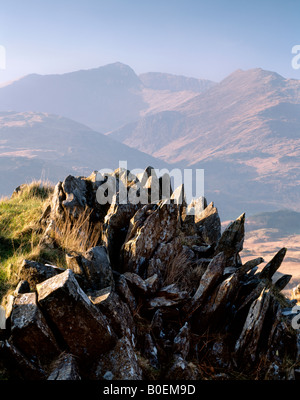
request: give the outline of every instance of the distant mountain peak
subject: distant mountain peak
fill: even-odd
[[[222,82],[230,82],[234,80],[242,80],[246,81],[247,80],[251,81],[251,82],[255,80],[274,81],[274,80],[281,81],[285,81],[286,79],[277,73],[272,71],[261,69],[263,68],[252,68],[254,69],[245,70],[239,69],[235,71],[225,78]]]

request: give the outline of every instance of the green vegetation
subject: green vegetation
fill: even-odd
[[[39,222],[50,195],[52,194],[53,188],[49,184],[35,181],[30,184],[19,187],[13,194],[11,198],[5,198],[0,200],[0,298],[17,283],[17,273],[20,265],[25,258],[38,261],[45,258],[53,262],[59,258],[57,253],[44,249],[40,246],[40,242],[42,235],[42,231]]]

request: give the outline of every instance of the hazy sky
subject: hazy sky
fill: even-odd
[[[245,69],[259,67],[277,72],[286,77],[300,79],[300,69],[294,70],[291,65],[292,55],[291,50],[294,45],[300,44],[300,0],[294,0],[123,0],[0,0],[0,45],[6,48],[6,70],[0,70],[0,83],[31,73],[49,74],[92,68],[118,61],[129,65],[138,73],[157,71],[209,79],[219,81],[238,68]]]

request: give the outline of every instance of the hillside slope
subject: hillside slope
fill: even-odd
[[[172,109],[156,113],[124,127],[112,133],[112,137],[132,147],[143,150],[149,154],[169,162],[181,162],[194,167],[204,168],[206,172],[206,187],[209,195],[221,204],[226,205],[224,218],[233,217],[235,208],[242,212],[240,200],[244,202],[244,209],[251,214],[261,211],[272,211],[280,208],[284,205],[299,211],[300,199],[299,185],[300,179],[299,165],[300,155],[300,81],[285,79],[276,73],[259,69],[246,71],[238,70],[205,92]]]
[[[10,195],[17,186],[25,182],[30,182],[34,179],[49,180],[54,183],[71,173],[78,175],[89,175],[92,171],[104,168],[114,168],[121,161],[127,161],[129,169],[138,168],[146,164],[158,168],[167,167],[167,164],[148,155],[118,142],[83,125],[66,118],[45,113],[21,112],[1,112],[0,119],[0,195]]]

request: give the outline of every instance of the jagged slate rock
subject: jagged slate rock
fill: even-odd
[[[140,275],[142,274],[145,261],[151,259],[157,247],[161,243],[165,243],[171,241],[176,235],[177,231],[179,228],[179,206],[172,204],[162,204],[149,215],[142,226],[137,229],[135,236],[124,244],[123,249],[123,255],[124,269],[125,271],[134,272]]]
[[[116,284],[116,291],[124,302],[128,305],[132,313],[136,310],[137,306],[136,300],[128,285],[128,284],[123,274],[119,278],[118,282]]]
[[[224,253],[221,252],[215,256],[211,261],[208,266],[200,281],[198,288],[192,299],[194,303],[198,302],[206,297],[209,292],[211,291],[218,281],[223,274],[224,269],[226,265],[226,258]]]
[[[12,377],[21,380],[31,380],[37,381],[46,379],[46,372],[38,365],[34,362],[28,359],[10,340],[7,340],[1,344],[2,349],[1,352],[4,363]]]
[[[62,353],[55,362],[51,365],[51,372],[47,379],[48,380],[52,381],[56,380],[69,381],[81,380],[76,359],[72,354]]]
[[[179,355],[184,359],[187,357],[190,349],[190,327],[188,322],[186,322],[180,330],[179,332],[174,339],[173,350],[174,354],[178,354]]]
[[[146,333],[144,337],[143,350],[143,354],[149,362],[152,367],[156,369],[159,369],[160,363],[159,364],[158,354],[158,350],[152,337],[150,333]]]
[[[213,245],[217,243],[220,238],[221,234],[221,223],[217,208],[215,208],[213,203],[211,202],[200,214],[195,216],[195,222],[197,230],[205,243],[209,245]]]
[[[51,208],[50,219],[52,222],[56,219],[61,217],[64,213],[64,209],[62,205],[62,203],[66,198],[66,196],[63,189],[63,185],[62,182],[58,182],[55,187],[54,190],[51,201]]]
[[[287,285],[290,281],[292,277],[292,275],[285,274],[275,282],[274,287],[279,291],[283,290]]]
[[[45,225],[47,220],[50,216],[51,212],[51,204],[49,204],[51,203],[47,204],[43,211],[42,215],[39,220],[39,224],[43,225],[44,227]]]
[[[155,178],[157,178],[157,175],[154,167],[150,166],[147,166],[143,172],[136,175],[137,178],[142,185],[145,186],[149,178],[153,176]]]
[[[172,194],[170,198],[171,201],[178,205],[187,206],[186,199],[185,195],[184,184],[182,184],[176,188]]]
[[[159,199],[162,200],[171,198],[171,197],[173,193],[171,182],[171,179],[169,174],[166,173],[159,177]]]
[[[157,309],[154,314],[151,323],[151,331],[156,339],[163,339],[165,336],[165,334],[163,326],[163,315],[161,310],[159,309]]]
[[[160,289],[158,293],[157,292],[157,297],[153,298],[150,299],[147,304],[149,308],[167,307],[171,307],[177,305],[182,302],[186,300],[188,297],[188,293],[185,291],[181,291],[176,284],[171,284],[167,286]]]
[[[258,257],[258,258],[251,260],[248,261],[239,268],[239,274],[242,275],[247,273],[255,268],[259,265],[264,262],[264,259],[262,257]]]
[[[137,211],[141,206],[141,204],[134,204],[130,203],[126,204],[118,204],[116,195],[105,217],[103,227],[102,239],[107,249],[109,257],[114,268],[118,268],[120,262],[119,257],[120,250],[126,238],[128,226],[131,219]]]
[[[286,248],[282,248],[282,249],[278,251],[276,255],[273,257],[271,261],[267,263],[267,264],[260,273],[260,279],[266,279],[271,280],[276,271],[279,269],[286,254],[287,249]]]
[[[197,230],[196,225],[194,219],[194,215],[191,215],[190,216],[188,207],[185,205],[182,206],[181,215],[181,230],[185,236],[192,236],[197,235]]]
[[[298,330],[294,329],[291,329],[291,320],[287,317],[283,317],[283,311],[282,306],[279,302],[275,292],[272,297],[272,301],[270,305],[270,312],[272,319],[272,328],[271,328],[267,344],[268,351],[267,354],[268,359],[270,362],[275,361],[283,365],[286,359],[297,360],[298,352]],[[295,311],[294,306],[291,310]]]
[[[130,272],[126,272],[125,271],[124,276],[132,292],[140,294],[145,296],[148,292],[148,288],[146,282],[138,275],[134,273]]]
[[[198,380],[200,377],[200,373],[197,367],[194,363],[185,361],[180,355],[175,355],[174,358],[173,363],[169,370],[166,373],[165,379],[168,380],[180,380],[184,381],[189,380]]]
[[[96,290],[105,288],[109,286],[113,288],[114,284],[113,274],[108,255],[105,246],[97,246],[90,249],[82,255],[81,259],[81,263],[85,272],[85,276],[88,281],[88,283],[91,288]]]
[[[81,263],[81,255],[75,252],[70,252],[72,253],[67,253],[65,257],[68,269],[70,269],[76,274],[80,275],[84,275],[84,271],[83,267]]]
[[[231,267],[225,267],[223,272],[223,276],[231,275],[235,273],[238,269],[238,268],[230,266]]]
[[[147,277],[157,274],[160,282],[158,283],[162,284],[165,276],[169,271],[170,266],[178,254],[182,252],[183,248],[180,237],[177,237],[167,243],[163,243],[159,244],[151,259],[149,260],[148,264],[147,273]]]
[[[104,354],[99,361],[95,374],[98,379],[103,379],[109,375],[111,380],[142,380],[142,370],[138,362],[137,356],[128,338],[124,337],[119,340],[113,350],[108,353]]]
[[[91,358],[96,357],[106,351],[114,345],[115,341],[115,336],[107,322],[101,313],[82,290],[76,280],[73,272],[68,269],[63,273],[47,280],[42,283],[37,285],[38,301],[42,308],[55,325],[69,348],[72,354],[84,358]]]
[[[160,289],[158,293],[156,294],[161,297],[162,297],[176,301],[180,301],[185,299],[188,297],[188,293],[185,291],[181,291],[178,286],[174,283]]]
[[[263,332],[263,327],[265,319],[270,302],[271,295],[269,289],[263,289],[258,299],[254,300],[250,308],[245,322],[240,336],[237,341],[235,345],[235,352],[238,358],[243,357],[243,362],[247,362],[249,359],[252,363],[256,360],[257,354],[257,350],[259,341],[262,334],[266,335],[266,332]]]
[[[252,279],[254,280],[249,282],[248,281],[248,285],[251,285],[252,290],[250,292],[246,298],[246,299],[243,300],[242,305],[241,303],[239,307],[238,310],[239,311],[244,308],[257,299],[260,295],[263,289],[267,287],[268,285],[264,280],[260,281],[262,280]],[[252,284],[253,281],[253,285]]]
[[[34,359],[41,362],[43,365],[49,362],[60,353],[58,345],[54,336],[37,304],[36,293],[19,294],[15,299],[11,316],[11,337],[12,341],[23,353],[26,356],[30,359]]]
[[[82,177],[75,177],[70,175],[62,182],[62,189],[66,197],[62,202],[63,207],[68,210],[68,211],[74,218],[78,217],[80,212],[84,210],[87,204],[87,196],[86,198],[87,187],[86,180]]]
[[[236,273],[234,273],[218,285],[208,301],[203,305],[203,310],[201,310],[204,317],[203,320],[210,318],[213,318],[212,324],[215,325],[219,324],[223,321],[225,316],[224,312],[227,305],[235,296],[240,282],[239,275]]]
[[[152,204],[147,204],[142,207],[142,208],[138,209],[136,213],[134,215],[130,220],[128,228],[127,235],[125,239],[125,243],[129,241],[135,236],[138,229],[138,228],[142,227],[146,219],[157,206]]]
[[[160,284],[160,280],[158,276],[158,274],[153,274],[153,275],[146,279],[145,278],[146,287],[147,285],[147,290],[149,294],[153,294],[157,292],[159,288]]]
[[[142,186],[145,191],[146,189],[146,191],[148,195],[148,203],[154,204],[160,201],[160,183],[159,179],[156,174],[155,174],[147,178],[147,180],[146,183]]]
[[[21,280],[18,284],[14,292],[14,296],[18,296],[16,295],[24,293],[29,293],[30,291],[30,286],[27,280]]]
[[[194,221],[196,222],[200,220],[200,216],[207,206],[207,202],[205,197],[201,196],[203,197],[193,198],[192,200],[188,207],[189,212],[193,213],[194,217]]]
[[[244,223],[245,225],[245,213],[240,216],[227,227],[221,236],[218,242],[216,247],[215,254],[217,254],[223,251],[228,258],[233,256],[242,251],[243,247],[244,238],[245,232]]]
[[[39,262],[27,260],[25,259],[19,269],[18,275],[21,280],[26,280],[29,284],[31,290],[35,290],[37,284],[42,282],[65,271],[64,269],[51,265],[43,264]]]
[[[100,310],[106,317],[110,325],[119,338],[126,336],[131,342],[135,347],[136,333],[135,325],[132,314],[128,305],[122,301],[116,292],[112,292],[109,297],[97,304],[97,306]]]
[[[109,285],[109,287],[98,290],[90,290],[86,292],[86,293],[93,304],[98,305],[102,302],[106,300],[111,294],[111,288]]]

